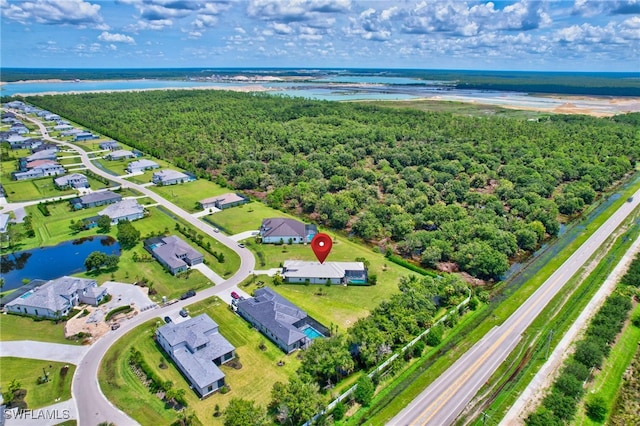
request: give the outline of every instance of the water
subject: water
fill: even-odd
[[[120,255],[120,247],[116,240],[109,236],[88,237],[65,242],[52,247],[37,248],[30,250],[3,255],[0,262],[0,272],[5,281],[4,290],[16,289],[22,286],[23,279],[31,280],[36,279],[48,280],[84,271],[84,261],[91,252],[100,251],[106,254],[115,254]]]
[[[308,338],[313,340],[317,338],[324,337],[322,333],[321,333],[311,326],[307,325],[306,327],[301,330]]]

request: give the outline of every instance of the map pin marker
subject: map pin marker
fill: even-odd
[[[317,233],[313,238],[311,242],[311,247],[314,253],[321,264],[325,261],[331,250],[332,246],[332,241],[330,236],[326,234],[322,233]]]

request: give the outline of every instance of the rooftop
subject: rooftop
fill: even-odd
[[[286,277],[299,278],[329,278],[338,279],[345,277],[345,271],[364,271],[365,267],[363,262],[325,262],[323,263],[311,261],[288,260],[283,263],[283,273]]]

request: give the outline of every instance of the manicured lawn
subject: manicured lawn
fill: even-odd
[[[2,375],[0,378],[0,387],[6,392],[10,382],[14,379],[20,383],[20,388],[27,390],[25,400],[29,409],[41,408],[55,403],[57,399],[64,401],[71,398],[71,384],[76,365],[57,362],[23,358],[7,357],[1,357],[0,362],[2,369]],[[42,384],[38,384],[38,378],[43,376],[43,370],[48,373],[49,381]],[[69,365],[66,373],[60,373],[65,365]]]
[[[129,162],[134,160],[129,159],[123,160],[109,160],[101,158],[109,152],[107,152],[97,154],[100,155],[93,162],[104,170],[113,172],[117,175],[127,174],[126,168]]]
[[[64,338],[64,322],[55,323],[47,320],[36,321],[31,318],[7,314],[0,314],[0,341],[31,340],[46,342],[69,344],[80,344],[82,341],[68,340]],[[24,332],[28,329],[28,333]]]
[[[164,408],[164,403],[142,386],[140,380],[133,375],[126,362],[126,356],[133,347],[140,351],[147,362],[163,380],[171,380],[176,388],[185,389],[189,407],[203,424],[222,424],[222,418],[212,417],[215,405],[219,405],[220,410],[224,410],[230,399],[236,397],[254,400],[261,405],[266,406],[270,400],[270,389],[276,381],[286,382],[300,363],[294,356],[287,356],[239,317],[229,310],[228,306],[215,298],[211,298],[188,307],[192,317],[205,312],[220,325],[220,333],[235,346],[242,368],[237,370],[227,366],[222,366],[230,392],[226,394],[217,393],[203,400],[199,399],[195,393],[189,389],[188,384],[174,365],[166,361],[169,367],[162,370],[159,366],[161,359],[168,359],[152,338],[155,328],[163,324],[160,320],[147,322],[129,333],[112,346],[105,356],[99,375],[100,384],[104,393],[118,407],[143,424],[167,424],[178,418],[174,410]],[[268,349],[263,352],[259,348],[262,341]],[[278,367],[277,362],[281,360],[285,362],[284,366]]]
[[[300,220],[293,216],[271,208],[260,202],[250,202],[250,203],[224,210],[208,217],[208,221],[218,227],[224,232],[231,235],[250,230],[258,230],[264,218],[277,217],[285,217]]]
[[[19,181],[7,180],[3,179],[3,183],[7,196],[8,202],[14,202],[34,200],[42,198],[42,196],[38,189],[31,180]]]
[[[45,178],[32,180],[33,184],[34,184],[40,193],[42,198],[48,198],[71,194],[77,193],[76,191],[71,189],[60,190],[56,188],[52,177],[47,177]]]
[[[185,183],[179,185],[161,186],[154,186],[150,188],[155,192],[161,195],[166,199],[186,210],[190,212],[194,212],[201,211],[201,208],[197,206],[197,201],[233,191],[221,187],[215,183],[204,179],[199,179],[194,181]],[[230,210],[236,210],[233,208]]]
[[[80,166],[82,165],[82,161],[80,156],[73,156],[69,155],[70,158],[61,158],[57,161],[61,164],[66,166],[69,165],[76,165]]]

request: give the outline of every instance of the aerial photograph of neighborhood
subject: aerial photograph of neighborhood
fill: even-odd
[[[0,0],[0,426],[202,426],[383,426],[557,426],[640,426],[640,0]]]

